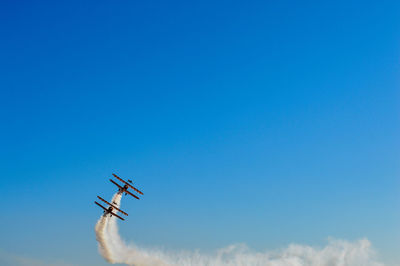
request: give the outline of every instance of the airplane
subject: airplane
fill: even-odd
[[[104,216],[108,216],[106,215],[110,214],[110,217],[113,216],[113,215],[122,220],[126,220],[115,213],[111,211],[113,211],[113,209],[115,209],[125,215],[127,216],[129,215],[125,212],[116,207],[115,205],[110,203],[99,196],[97,196],[99,199],[109,205],[111,206],[107,208],[104,207],[96,201],[95,202],[97,205],[104,209],[103,214],[104,212]]]
[[[142,195],[144,194],[141,191],[134,187],[130,184],[128,183],[132,183],[132,180],[128,180],[128,182],[125,181],[119,177],[115,174],[113,173],[112,175],[119,180],[125,184],[123,187],[116,183],[114,180],[111,179],[109,180],[119,188],[119,192],[117,193],[121,194],[125,193],[125,195],[129,194],[137,199],[139,199],[139,197],[133,194],[129,191],[128,190],[129,187],[136,191],[138,193]]]

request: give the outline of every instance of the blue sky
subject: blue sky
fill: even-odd
[[[399,196],[399,110],[400,6],[398,1],[336,1],[331,3],[282,1],[275,3],[260,1],[202,1],[195,3],[180,1],[159,2],[109,1],[40,1],[25,3],[4,0],[0,5],[0,116],[3,127],[0,133],[2,216],[0,223],[0,249],[4,253],[50,261],[59,260],[82,265],[105,265],[97,250],[93,227],[102,211],[93,204],[97,194],[109,199],[116,190],[108,180],[113,172],[133,180],[145,193],[141,201],[124,197],[121,207],[131,215],[120,227],[125,239],[149,247],[210,250],[239,242],[259,250],[280,248],[292,243],[323,245],[328,237],[352,240],[368,238],[386,263],[400,263]]]

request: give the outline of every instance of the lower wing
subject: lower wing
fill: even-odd
[[[110,212],[110,214],[115,216],[122,220],[123,220],[125,219],[112,212]]]
[[[124,192],[136,198],[137,199],[139,199],[139,197],[135,195],[128,191],[126,191]]]
[[[107,209],[97,202],[95,200],[95,204],[96,204],[102,208],[106,211],[108,211],[108,209]]]

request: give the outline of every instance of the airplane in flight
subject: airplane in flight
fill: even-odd
[[[138,193],[142,195],[144,194],[139,190],[131,185],[130,183],[132,183],[132,180],[128,180],[128,182],[125,181],[119,177],[115,174],[113,173],[112,175],[119,180],[124,183],[124,185],[123,187],[116,183],[114,180],[111,179],[109,180],[119,188],[119,192],[117,193],[121,194],[125,193],[125,195],[129,194],[137,199],[139,199],[139,197],[133,194],[129,191],[128,192],[128,188],[131,188]]]
[[[104,209],[104,216],[108,216],[106,215],[110,214],[110,217],[113,216],[113,215],[122,220],[126,220],[115,213],[113,211],[114,209],[118,211],[127,216],[129,215],[125,212],[121,210],[113,204],[110,203],[99,196],[97,196],[99,199],[109,205],[111,206],[107,208],[106,208],[100,204],[96,201],[95,202],[97,205]]]

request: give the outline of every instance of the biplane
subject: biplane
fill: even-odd
[[[124,220],[125,219],[121,217],[112,211],[115,209],[117,211],[118,211],[127,216],[129,215],[125,212],[121,210],[113,204],[110,203],[99,196],[97,196],[100,200],[109,205],[111,207],[106,208],[100,204],[96,201],[95,202],[97,205],[104,209],[104,216],[108,216],[106,215],[110,214],[110,216],[114,216],[113,215],[122,220]]]
[[[129,194],[137,199],[139,199],[139,197],[131,193],[128,189],[131,188],[138,193],[142,195],[144,194],[139,190],[131,185],[132,184],[132,180],[128,180],[128,182],[125,181],[119,177],[115,174],[113,173],[112,175],[120,181],[124,183],[124,186],[121,186],[117,183],[114,180],[110,179],[111,182],[116,185],[119,189],[118,193],[121,194],[125,193],[125,195]]]

